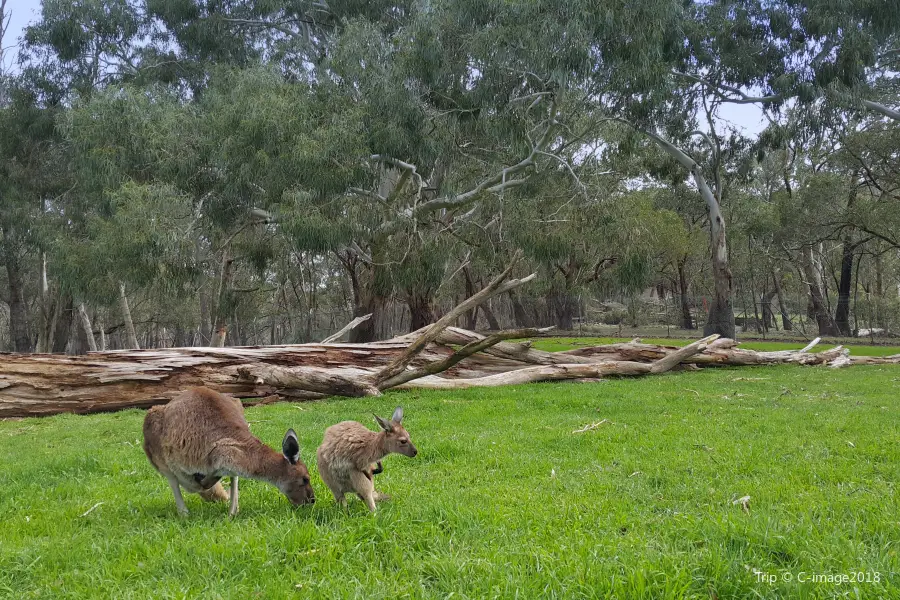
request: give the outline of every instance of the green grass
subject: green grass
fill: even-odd
[[[576,348],[631,341],[631,338],[595,337],[554,337],[535,339],[533,346],[538,349],[553,352]],[[759,351],[798,350],[805,346],[807,342],[782,342],[748,341],[740,343],[740,348]],[[849,344],[844,345],[850,350],[851,355],[868,356],[887,356],[900,353],[900,346],[880,346]],[[641,338],[644,343],[674,346],[683,346],[695,340],[693,339],[671,338]],[[832,343],[820,342],[812,351],[817,352],[833,347]],[[698,333],[695,339],[699,339],[703,335]]]
[[[7,598],[540,598],[900,598],[900,400],[897,393],[900,370],[886,365],[839,370],[781,366],[701,371],[589,384],[565,383],[449,392],[398,392],[379,398],[271,405],[246,410],[253,431],[265,441],[277,446],[287,426],[296,428],[319,500],[313,507],[291,508],[275,488],[250,480],[242,485],[240,515],[229,522],[225,505],[209,505],[188,494],[189,518],[179,519],[167,483],[151,468],[140,447],[142,411],[0,422],[0,596]],[[357,499],[341,512],[315,473],[313,453],[326,426],[348,418],[372,424],[371,413],[388,414],[397,403],[405,406],[407,428],[421,453],[415,459],[391,455],[375,482],[394,497],[373,518]],[[837,584],[784,582],[782,575],[860,573],[878,573],[879,582]],[[604,419],[608,421],[585,434],[572,431]],[[751,495],[749,514],[732,501]],[[754,570],[780,578],[775,583],[760,581]]]

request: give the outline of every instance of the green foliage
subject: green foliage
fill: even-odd
[[[108,195],[105,202],[109,213],[90,215],[78,235],[57,239],[52,253],[56,259],[52,264],[53,272],[83,297],[100,304],[113,303],[118,294],[119,280],[139,287],[146,286],[158,281],[176,284],[194,278],[196,266],[192,263],[193,246],[188,234],[192,216],[190,199],[168,186],[127,183]]]

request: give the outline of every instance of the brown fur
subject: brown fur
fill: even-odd
[[[146,414],[143,427],[145,451],[152,465],[169,481],[180,513],[187,514],[179,488],[199,494],[208,501],[223,500],[228,497],[219,480],[225,476],[231,477],[231,516],[237,513],[237,481],[240,476],[267,482],[279,488],[294,505],[314,502],[314,495],[306,466],[299,458],[299,443],[290,429],[283,442],[284,453],[277,452],[264,444],[250,432],[240,401],[206,388],[199,387],[187,390],[165,405],[151,408]]]
[[[319,473],[339,504],[345,504],[345,493],[354,492],[365,502],[371,511],[375,511],[375,500],[387,498],[374,489],[373,475],[381,472],[380,460],[390,453],[400,453],[413,458],[418,452],[402,425],[402,409],[397,407],[391,422],[375,417],[383,430],[379,432],[371,431],[358,422],[350,421],[341,422],[326,429],[323,441],[317,451],[317,462]]]

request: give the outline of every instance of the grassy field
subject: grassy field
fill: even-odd
[[[314,506],[292,509],[274,487],[242,481],[241,512],[233,522],[226,518],[227,505],[209,505],[188,494],[189,518],[179,519],[167,484],[151,467],[140,448],[142,411],[0,422],[0,597],[9,598],[628,598],[900,598],[900,400],[897,393],[900,368],[875,366],[839,370],[785,366],[716,370],[586,384],[543,384],[453,393],[397,392],[375,399],[335,399],[316,403],[271,405],[246,410],[253,431],[276,447],[287,427],[296,428],[319,500]],[[391,455],[375,483],[394,498],[371,517],[355,498],[346,513],[338,508],[315,473],[314,451],[326,426],[348,418],[372,424],[371,412],[387,415],[397,403],[406,407],[405,423],[421,453],[414,459]],[[598,427],[582,433],[572,432],[599,421]],[[835,576],[863,580],[834,583]],[[738,499],[750,496],[746,511]]]

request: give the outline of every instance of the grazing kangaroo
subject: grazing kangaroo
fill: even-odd
[[[146,414],[143,426],[144,450],[153,466],[167,479],[174,495],[178,512],[185,516],[188,512],[179,488],[200,494],[207,501],[224,500],[228,497],[219,480],[226,475],[231,478],[229,517],[238,513],[238,479],[244,477],[265,481],[275,486],[295,505],[312,503],[315,499],[307,467],[299,458],[299,441],[294,431],[289,428],[282,442],[282,454],[270,448],[251,434],[240,401],[202,386],[185,391],[165,405],[153,407]]]
[[[345,494],[354,491],[367,505],[370,511],[376,511],[375,500],[388,498],[374,490],[373,476],[383,471],[380,460],[390,453],[398,453],[411,457],[417,456],[417,450],[402,425],[403,410],[398,406],[389,422],[375,415],[375,419],[383,431],[373,432],[357,422],[347,421],[329,427],[325,432],[323,442],[317,451],[317,461],[319,473],[339,504],[346,505]]]

